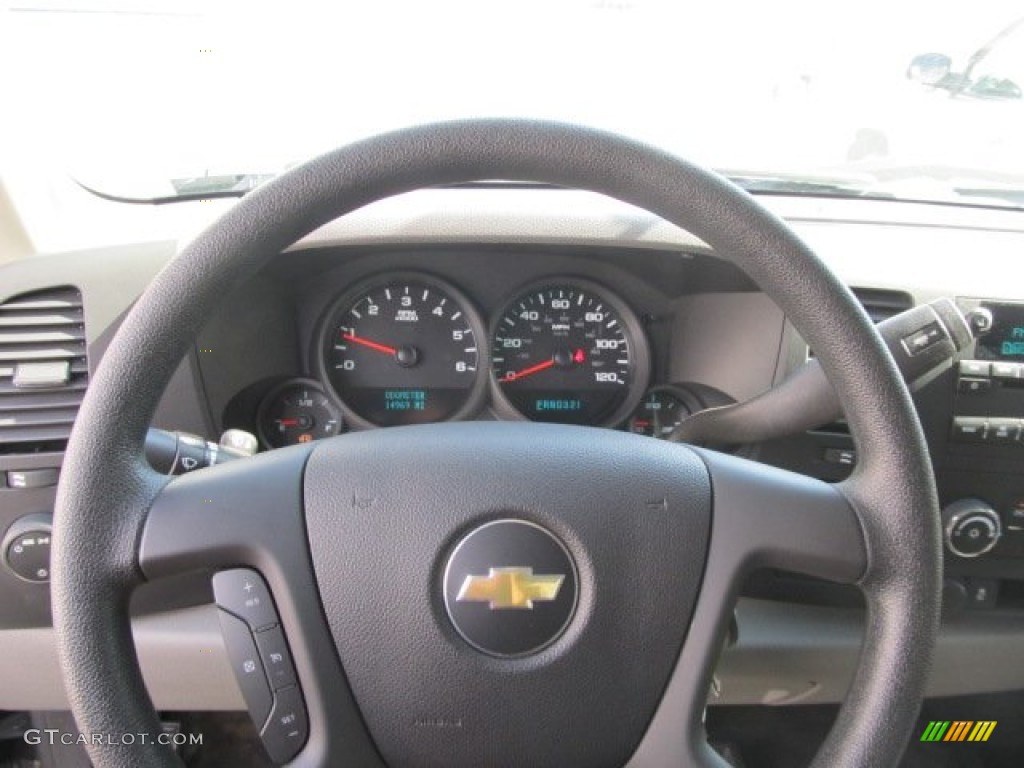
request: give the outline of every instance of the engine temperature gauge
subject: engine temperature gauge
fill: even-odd
[[[258,415],[258,429],[261,440],[269,449],[302,443],[335,435],[341,431],[342,417],[339,409],[328,397],[318,383],[310,380],[296,379],[287,381],[271,390],[260,405]]]

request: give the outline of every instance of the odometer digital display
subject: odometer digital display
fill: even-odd
[[[499,392],[516,412],[533,421],[608,426],[622,421],[640,399],[649,377],[649,357],[646,342],[636,317],[623,302],[593,283],[574,279],[529,289],[508,304],[494,325],[492,335],[492,377]]]
[[[454,287],[423,275],[394,275],[381,282],[370,282],[345,295],[330,309],[322,334],[322,363],[324,376],[331,385],[345,409],[347,421],[363,426],[385,426],[443,421],[469,415],[480,403],[486,390],[487,340],[481,321],[468,302]]]

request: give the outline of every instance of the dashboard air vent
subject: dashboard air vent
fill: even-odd
[[[876,325],[914,306],[913,298],[907,292],[889,290],[862,288],[851,288],[852,291]]]
[[[906,292],[889,290],[853,287],[851,291],[859,301],[873,322],[878,324],[914,306],[914,302],[912,296]],[[806,351],[806,361],[815,358],[814,351],[805,345]]]
[[[905,292],[890,290],[854,287],[851,291],[860,302],[870,318],[876,325],[914,306],[913,296]],[[821,427],[813,431],[818,432],[840,434],[849,434],[849,429],[844,419]],[[814,355],[813,351],[807,346],[807,360],[813,359]]]
[[[64,450],[89,379],[81,293],[75,287],[65,286],[15,296],[0,305],[0,454],[21,454]]]

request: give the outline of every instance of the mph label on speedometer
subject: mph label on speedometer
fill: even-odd
[[[532,288],[513,300],[499,316],[492,335],[494,383],[509,405],[529,420],[577,424],[609,425],[621,421],[630,411],[645,388],[649,374],[649,357],[645,340],[636,317],[626,305],[600,287],[585,281],[574,280]]]

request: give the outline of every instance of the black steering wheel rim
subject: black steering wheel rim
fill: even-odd
[[[138,559],[148,510],[166,484],[142,460],[142,441],[165,385],[220,297],[274,256],[323,223],[376,200],[431,185],[497,178],[544,182],[598,192],[644,208],[692,232],[741,267],[779,304],[817,353],[845,407],[859,451],[858,469],[840,489],[859,514],[868,561],[859,581],[868,606],[864,647],[854,682],[815,765],[846,766],[893,763],[902,752],[920,703],[938,623],[941,555],[936,492],[924,440],[910,397],[888,352],[853,296],[783,222],[723,178],[651,147],[601,132],[563,124],[508,120],[476,120],[423,126],[376,137],[315,158],[251,193],[188,246],[153,282],[124,322],[92,380],[67,450],[55,512],[53,583],[54,624],[71,707],[84,733],[157,732],[156,718],[141,677],[130,632],[128,602],[132,591],[144,578]],[[176,761],[165,748],[154,745],[89,747],[97,766],[172,766]],[[692,748],[681,744],[676,757],[685,762]]]

